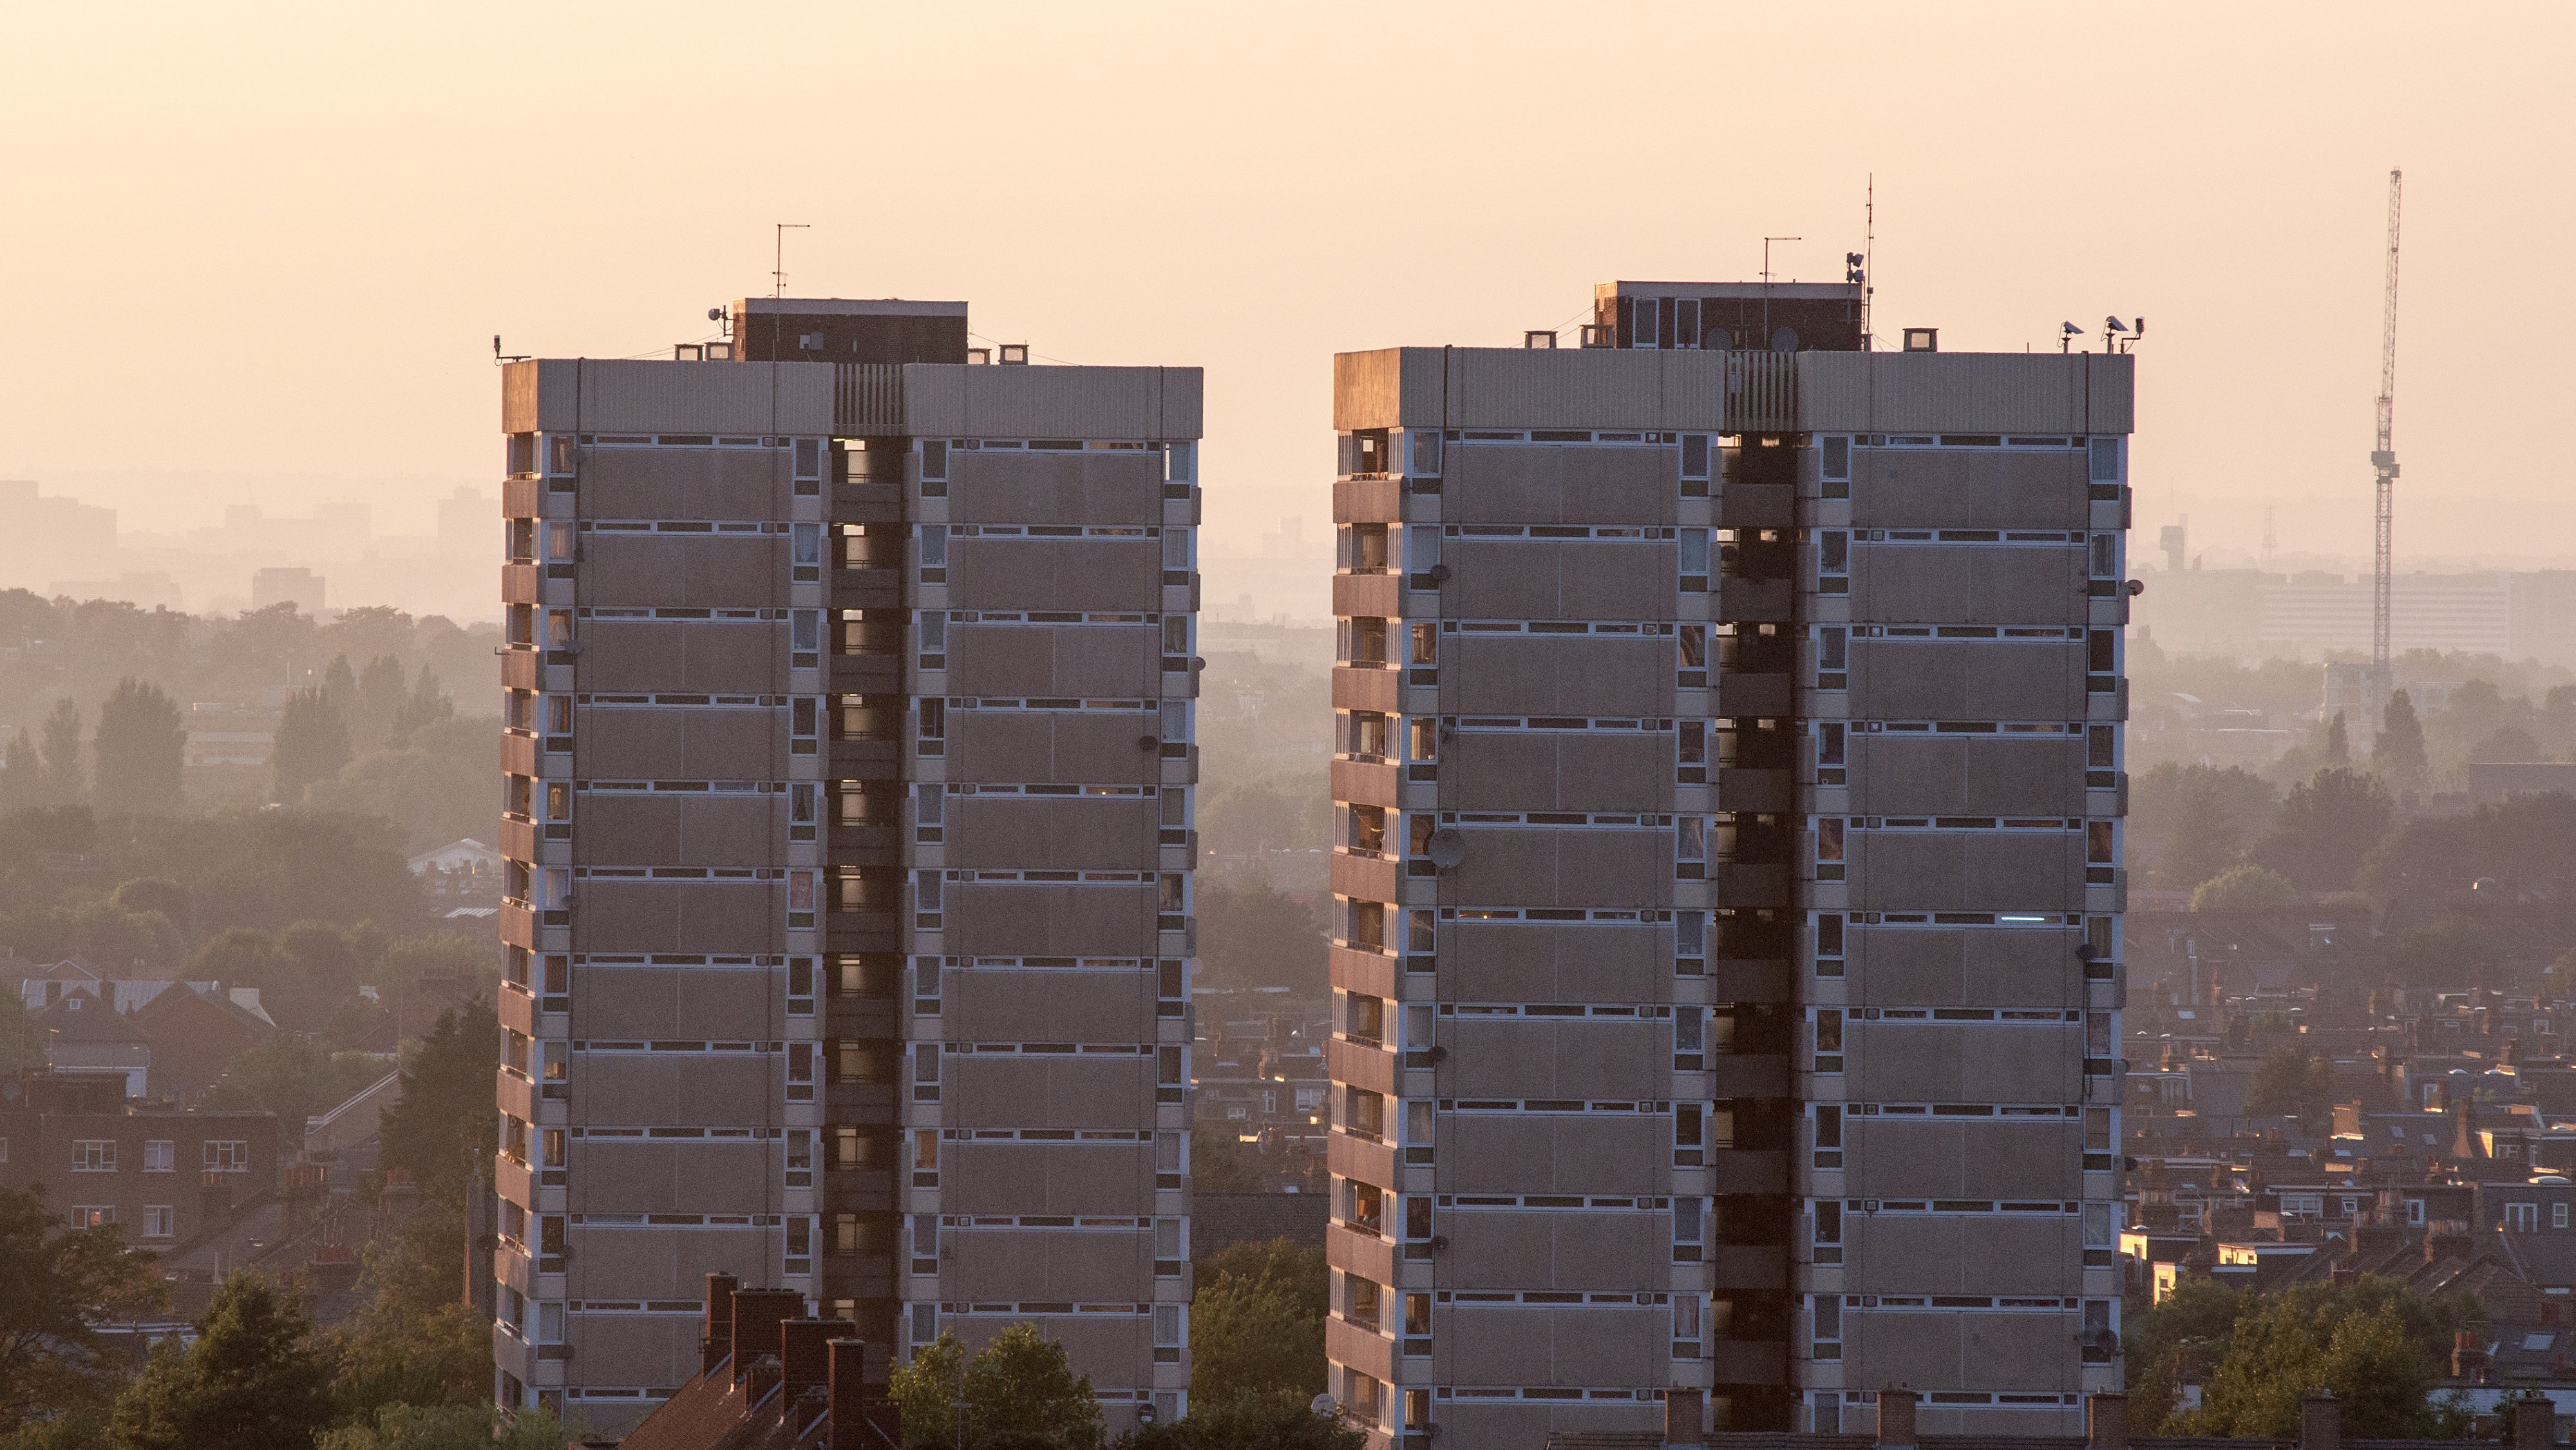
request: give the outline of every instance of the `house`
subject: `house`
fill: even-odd
[[[731,1275],[709,1274],[700,1372],[622,1438],[619,1450],[868,1450],[902,1443],[899,1416],[884,1395],[888,1376],[887,1346],[863,1344],[849,1320],[808,1318],[803,1297],[794,1291],[743,1289]],[[561,1327],[522,1323],[531,1305],[505,1302],[495,1333],[497,1357],[507,1364],[515,1352],[561,1350],[562,1345],[542,1338]],[[505,1289],[506,1300],[520,1301],[518,1293]]]
[[[131,1020],[150,1035],[154,1043],[156,1091],[183,1104],[192,1102],[218,1080],[226,1067],[244,1052],[268,1039],[278,1029],[261,1005],[257,988],[224,989],[213,983],[185,983],[176,990],[159,993],[134,1012]]]
[[[132,1103],[116,1074],[26,1071],[0,1079],[0,1187],[42,1189],[47,1210],[62,1214],[75,1227],[116,1224],[137,1247],[169,1248],[230,1217],[236,1206],[275,1191],[279,1170],[279,1141],[274,1114],[263,1112],[183,1112]],[[91,998],[83,1011],[109,1015]]]
[[[44,1045],[47,1065],[55,1071],[115,1074],[122,1079],[122,1094],[139,1098],[151,1091],[152,1035],[92,990],[73,990],[31,1015],[31,1024]]]

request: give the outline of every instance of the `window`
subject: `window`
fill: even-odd
[[[222,1172],[250,1172],[250,1143],[246,1140],[207,1140],[201,1145],[202,1165],[205,1171]]]
[[[117,1143],[113,1140],[77,1140],[73,1142],[71,1171],[82,1173],[111,1173],[117,1170]]]
[[[175,1208],[169,1204],[145,1207],[143,1222],[143,1237],[150,1239],[166,1239],[175,1237]]]
[[[74,1205],[68,1211],[68,1221],[71,1228],[77,1230],[112,1226],[116,1220],[115,1209],[111,1206],[87,1205]]]
[[[2537,1203],[2517,1202],[2504,1205],[2504,1228],[2515,1231],[2531,1231],[2537,1228]]]
[[[2551,1228],[2559,1230],[2568,1229],[2570,1221],[2570,1208],[2567,1202],[2561,1201],[2551,1204]]]

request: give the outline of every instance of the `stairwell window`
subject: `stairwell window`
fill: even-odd
[[[114,1173],[117,1168],[117,1143],[113,1140],[76,1140],[73,1144],[71,1171],[78,1173]]]
[[[246,1140],[207,1140],[202,1144],[201,1157],[203,1170],[213,1172],[250,1172],[250,1143]]]

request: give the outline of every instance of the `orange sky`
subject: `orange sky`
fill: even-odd
[[[704,334],[707,306],[767,286],[773,220],[807,221],[788,258],[792,293],[969,298],[978,332],[1066,361],[1197,363],[1209,368],[1208,515],[1219,550],[1302,514],[1314,539],[1327,515],[1329,353],[1399,343],[1495,343],[1577,316],[1597,279],[1750,277],[1770,232],[1783,275],[1827,277],[1860,241],[1864,178],[1877,175],[1880,326],[1939,324],[1947,348],[2051,347],[2059,320],[2143,313],[2139,526],[2192,512],[2196,546],[2253,548],[2264,502],[2279,505],[2283,547],[2365,558],[2385,170],[2407,168],[2400,557],[2576,558],[2570,498],[2568,296],[2576,8],[2549,6],[1467,5],[15,5],[0,14],[0,290],[18,340],[0,356],[0,470],[123,507],[128,528],[204,521],[224,502],[371,495],[381,527],[423,527],[430,493],[495,475],[494,331],[517,353],[643,355]]]

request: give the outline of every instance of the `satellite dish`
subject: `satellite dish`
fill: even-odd
[[[2070,321],[2061,323],[2061,331],[2063,335],[2070,336],[2081,335],[2083,329]]]
[[[2111,332],[2118,333],[2126,333],[2131,329],[2116,316],[2106,316],[2106,329]]]
[[[1336,1400],[1328,1393],[1319,1393],[1310,1401],[1309,1408],[1311,1413],[1321,1416],[1330,1416],[1335,1414],[1338,1408]]]
[[[1770,340],[1770,350],[1776,353],[1793,353],[1799,350],[1800,338],[1796,329],[1789,327],[1781,327],[1773,333]]]
[[[706,316],[709,321],[722,321],[725,316],[725,309],[720,306],[708,308]]]
[[[1433,832],[1428,841],[1428,854],[1434,865],[1441,871],[1453,870],[1462,862],[1464,851],[1463,834],[1454,827],[1443,827]]]

